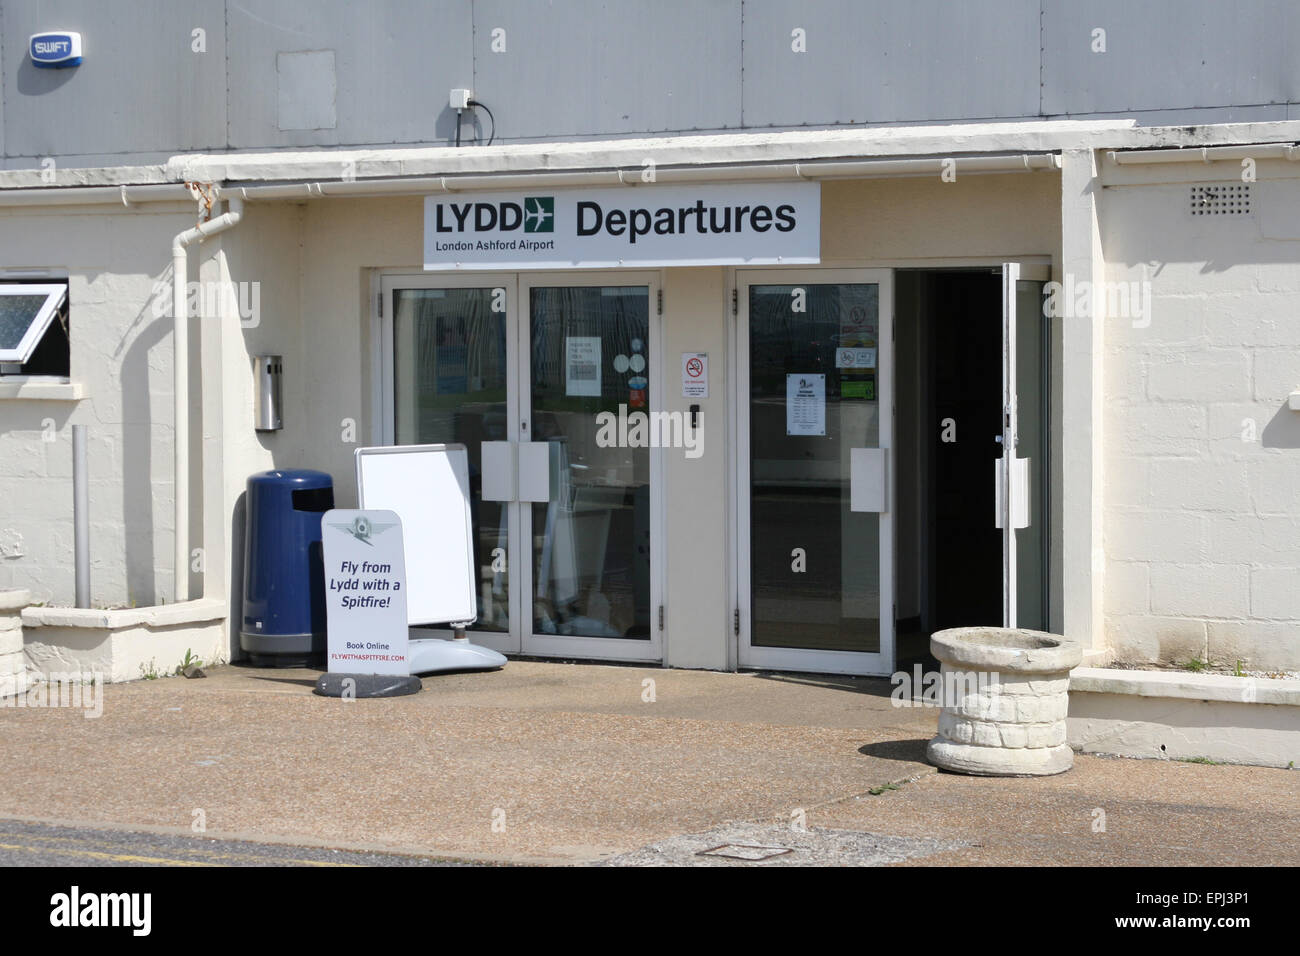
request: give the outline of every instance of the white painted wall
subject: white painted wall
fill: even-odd
[[[1179,661],[1198,658],[1258,667],[1296,667],[1300,657],[1300,413],[1286,409],[1287,394],[1300,386],[1300,182],[1292,163],[1262,161],[1249,216],[1190,216],[1189,182],[1241,183],[1237,162],[1110,170],[1099,202],[1108,281],[1151,281],[1150,323],[1112,315],[1105,320],[1105,598],[1108,639],[1120,659]]]
[[[274,466],[316,467],[334,475],[339,506],[354,505],[353,451],[378,439],[372,393],[371,281],[377,269],[420,271],[422,202],[417,198],[250,202],[242,225],[191,253],[193,278],[259,283],[260,316],[251,324],[228,312],[195,320],[192,377],[195,389],[193,501],[204,500],[207,512],[192,525],[192,540],[206,549],[205,595],[239,601],[243,538],[241,500],[247,475]],[[76,409],[0,400],[0,493],[21,504],[2,525],[25,529],[25,556],[0,560],[0,586],[23,584],[38,590],[37,598],[67,604],[72,597],[70,480],[59,456],[39,441],[39,414],[53,414],[64,446],[73,419],[91,423],[96,601],[109,604],[150,603],[170,597],[171,413],[170,317],[153,318],[148,302],[166,267],[169,237],[193,223],[193,206],[61,209],[56,212],[5,212],[2,246],[7,262],[66,268],[73,277],[73,379],[85,383],[91,396]],[[727,427],[730,273],[722,269],[671,269],[664,274],[666,313],[661,387],[669,410],[687,410],[678,385],[681,351],[710,352],[711,398],[703,402],[707,451],[698,461],[669,455],[664,472],[667,494],[667,661],[676,666],[725,668],[734,664],[729,582],[731,535],[727,487],[732,449]],[[946,265],[1037,255],[1060,256],[1060,176],[1035,173],[962,177],[950,184],[936,178],[825,183],[823,256],[827,266]],[[265,351],[284,355],[284,430],[271,435],[253,431],[250,355]],[[227,637],[237,647],[237,619]]]
[[[35,602],[71,603],[73,596],[71,424],[87,424],[91,547],[92,602],[98,606],[148,605],[172,599],[172,362],[170,313],[156,318],[152,304],[156,282],[170,283],[170,239],[195,222],[194,204],[155,204],[130,210],[116,206],[0,209],[0,265],[6,272],[39,267],[69,276],[72,380],[85,386],[86,398],[80,402],[0,400],[0,585],[29,587]]]
[[[260,442],[277,464],[318,468],[333,474],[340,507],[356,501],[352,456],[357,444],[343,441],[344,420],[355,419],[357,443],[377,442],[371,394],[370,280],[373,269],[403,269],[420,274],[423,205],[418,198],[317,200],[301,206],[254,203],[240,233],[227,237],[233,272],[245,268],[271,282],[293,270],[300,304],[297,322],[264,306],[268,349],[285,354],[285,430]],[[679,269],[664,271],[665,321],[661,387],[666,409],[686,412],[689,402],[680,397],[680,352],[710,352],[710,398],[701,402],[705,426],[705,454],[697,460],[666,454],[666,658],[675,667],[727,668],[735,664],[731,617],[735,599],[729,588],[731,533],[728,488],[732,450],[728,424],[730,273],[720,268]],[[1059,177],[1049,173],[962,177],[956,183],[909,179],[826,183],[823,188],[823,251],[827,266],[866,266],[887,262],[920,265],[1056,254],[1060,231]],[[266,208],[300,210],[299,259],[294,263],[273,258],[291,245],[290,219],[277,219],[279,232],[267,232],[256,217]],[[266,467],[255,450],[227,439],[227,471],[232,477]],[[237,432],[251,416],[251,405],[232,426]]]
[[[688,415],[691,403],[699,404],[704,453],[696,459],[688,459],[680,449],[663,451],[666,523],[665,633],[667,663],[672,666],[717,669],[735,667],[732,619],[734,600],[729,597],[727,575],[731,529],[728,493],[730,468],[729,395],[731,376],[727,351],[730,314],[730,286],[727,273],[722,268],[668,269],[664,284],[665,311],[664,348],[660,385],[664,409]],[[686,399],[681,397],[681,352],[709,353],[709,399]]]

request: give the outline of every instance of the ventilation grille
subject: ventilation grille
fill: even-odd
[[[1251,198],[1251,188],[1249,184],[1215,184],[1190,186],[1190,212],[1193,216],[1246,215],[1250,214]]]

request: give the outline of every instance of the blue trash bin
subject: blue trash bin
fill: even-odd
[[[326,615],[322,553],[321,515],[333,507],[332,477],[324,472],[301,469],[279,469],[253,475],[247,480],[244,585],[240,646],[256,665],[289,667],[306,665],[326,651]]]

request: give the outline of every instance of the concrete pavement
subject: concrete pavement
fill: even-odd
[[[779,825],[802,819],[811,827],[944,842],[921,855],[903,854],[909,863],[1297,863],[1300,855],[1287,834],[1300,831],[1300,779],[1292,771],[1079,757],[1073,772],[1050,780],[983,780],[936,773],[922,761],[924,741],[935,732],[935,710],[892,707],[887,681],[514,661],[501,673],[430,676],[418,696],[345,702],[311,694],[315,672],[222,667],[203,680],[167,679],[106,686],[102,718],[85,719],[79,710],[0,708],[0,763],[28,770],[0,780],[0,817],[137,827],[189,836],[200,814],[208,836],[493,861],[552,863],[593,862],[737,821]],[[1097,808],[1104,810],[1106,830],[1093,832]]]

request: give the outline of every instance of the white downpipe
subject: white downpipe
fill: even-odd
[[[233,194],[227,201],[227,213],[177,234],[172,240],[174,344],[174,504],[175,526],[174,577],[175,602],[189,601],[189,484],[189,438],[188,311],[186,303],[186,288],[188,276],[187,247],[192,243],[235,226],[242,219],[244,204],[241,197]]]

